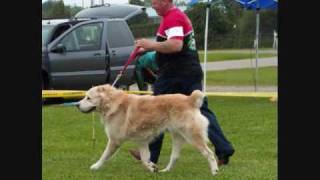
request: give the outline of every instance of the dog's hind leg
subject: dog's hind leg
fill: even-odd
[[[98,169],[103,165],[104,161],[106,161],[111,158],[113,154],[117,151],[120,146],[120,145],[109,139],[107,146],[99,160],[89,168],[92,170],[96,170]]]
[[[198,150],[199,150],[202,155],[208,160],[210,168],[212,174],[215,175],[217,174],[219,169],[218,170],[218,165],[214,154],[207,145],[203,136],[199,133],[194,133],[190,139],[189,139],[190,141],[189,142]]]
[[[157,172],[158,170],[157,166],[155,165],[157,164],[155,164],[149,160],[150,158],[150,154],[149,147],[147,143],[144,143],[140,145],[139,148],[142,164],[149,170],[152,172]]]
[[[160,170],[159,172],[165,172],[169,171],[173,167],[180,155],[181,148],[182,146],[185,142],[184,138],[180,135],[178,133],[172,132],[172,150],[170,158],[170,161],[165,169]]]

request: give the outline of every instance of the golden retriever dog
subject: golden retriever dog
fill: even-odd
[[[191,95],[187,96],[182,94],[171,94],[154,96],[152,95],[142,95],[128,94],[109,85],[102,85],[91,88],[87,91],[85,97],[78,102],[78,107],[81,112],[86,113],[95,110],[101,114],[101,120],[104,126],[108,141],[107,145],[102,155],[98,161],[89,168],[92,170],[97,170],[117,151],[123,142],[128,141],[132,141],[138,144],[138,148],[140,152],[142,164],[152,172],[156,172],[157,168],[155,164],[149,161],[150,155],[148,144],[160,133],[168,130],[172,136],[172,150],[170,160],[166,168],[159,172],[164,172],[168,171],[172,168],[179,156],[182,145],[187,142],[192,145],[208,160],[211,172],[214,176],[218,171],[218,166],[214,154],[207,145],[207,136],[208,120],[201,114],[200,109],[203,102],[204,94],[198,90],[193,91]]]

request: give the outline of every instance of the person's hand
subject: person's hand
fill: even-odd
[[[146,52],[147,52],[144,48],[140,47],[139,48],[137,51],[137,54],[140,55],[145,53]]]
[[[140,49],[143,49],[145,51],[150,51],[155,49],[153,48],[156,42],[152,41],[153,40],[143,39],[139,39],[141,40],[137,40],[135,43],[136,47],[140,47]]]

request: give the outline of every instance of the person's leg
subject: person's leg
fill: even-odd
[[[175,78],[167,79],[158,79],[154,84],[154,95],[167,94],[178,93],[181,88],[177,82]],[[157,163],[159,158],[163,140],[164,136],[164,133],[162,133],[152,141],[149,145],[150,153],[151,153],[150,160],[151,161],[156,164]]]
[[[208,137],[212,144],[214,144],[215,148],[216,155],[218,156],[219,160],[223,160],[224,162],[222,163],[226,164],[228,163],[229,157],[233,154],[235,150],[231,144],[224,135],[215,115],[208,107],[208,101],[207,96],[204,100],[202,107],[200,108],[201,112],[209,121],[208,133]]]
[[[157,137],[149,144],[150,156],[150,161],[154,163],[155,164],[157,163],[159,158],[161,149],[164,136],[164,133],[162,133]]]
[[[200,109],[201,113],[207,118],[209,122],[208,133],[208,137],[210,141],[215,147],[215,152],[219,159],[223,164],[227,164],[230,156],[234,153],[234,149],[232,145],[227,139],[223,133],[222,129],[221,128],[213,111],[210,110],[208,106],[208,99],[209,98],[205,97],[203,104]],[[196,79],[190,79],[187,81],[185,81],[185,85],[186,89],[185,88],[184,93],[188,95],[192,93],[192,91],[198,89],[198,90],[202,90],[202,84],[200,79]]]
[[[175,92],[174,80],[170,79],[158,79],[154,84],[153,86],[154,90],[154,95],[167,94],[171,93],[175,93],[176,91]],[[164,133],[162,133],[157,137],[149,144],[150,156],[150,161],[156,164],[157,163],[159,158],[163,140],[164,136]],[[132,156],[138,160],[142,160],[141,159],[139,152],[135,150],[129,150]]]

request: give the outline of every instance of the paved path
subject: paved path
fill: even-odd
[[[207,72],[208,71],[215,71],[231,69],[253,68],[255,68],[256,62],[256,60],[254,59],[245,59],[241,60],[231,60],[227,61],[209,62],[206,65]],[[258,61],[258,67],[262,67],[277,66],[278,64],[278,58],[276,57],[271,57],[269,58],[259,58]],[[203,68],[203,63],[201,63],[202,65]]]

